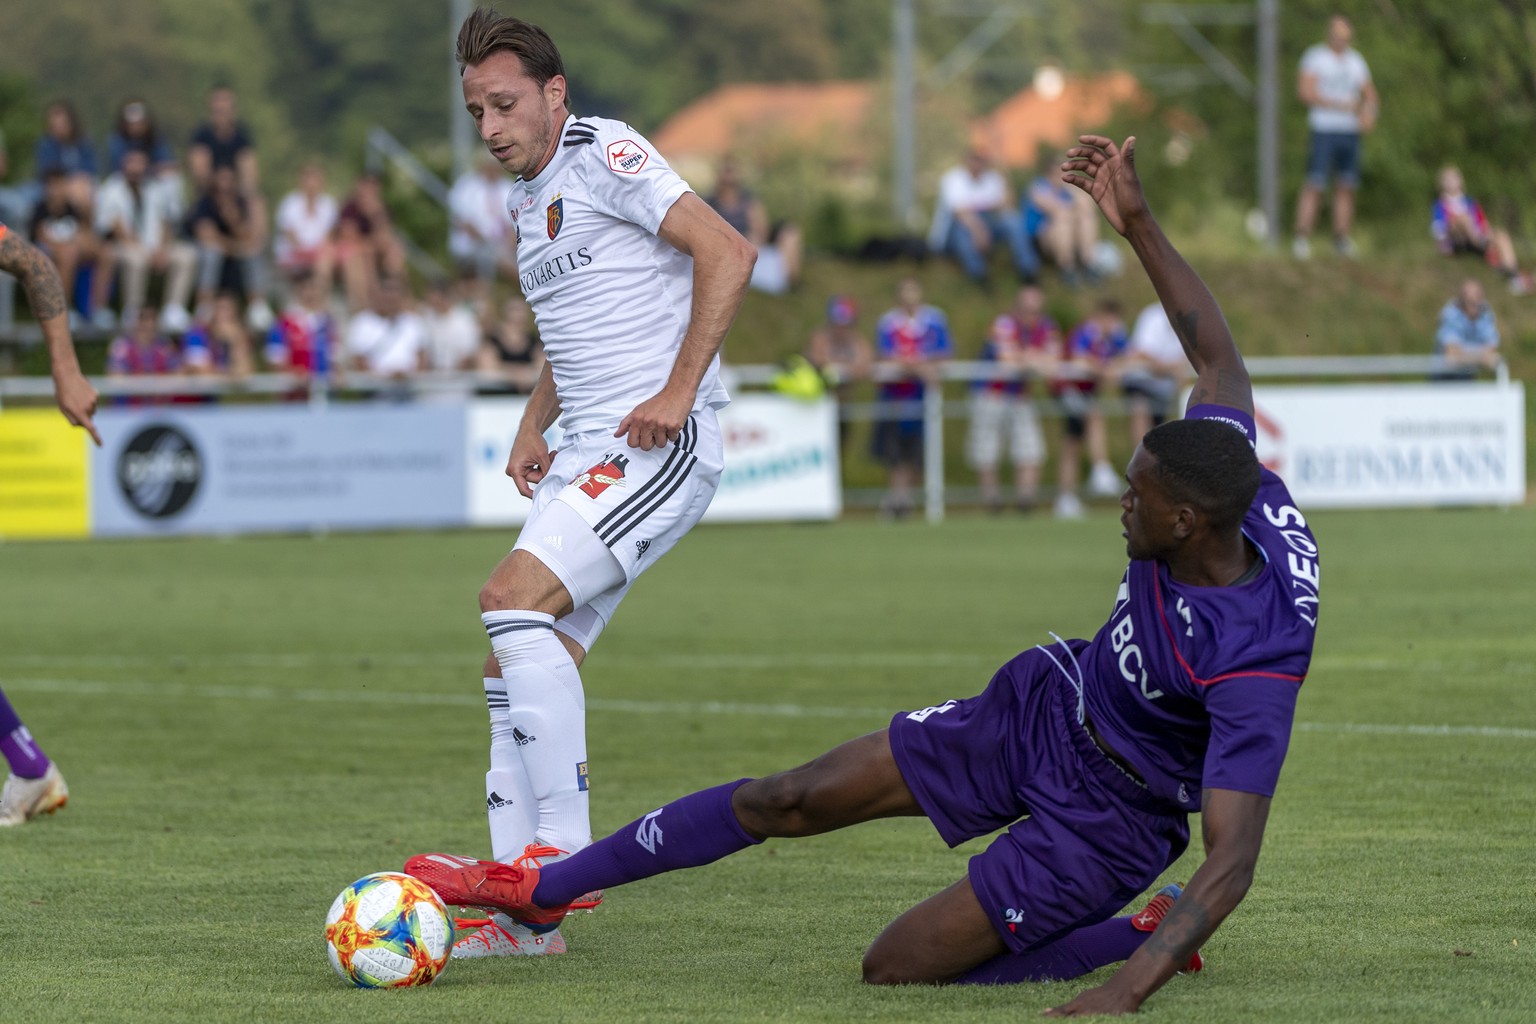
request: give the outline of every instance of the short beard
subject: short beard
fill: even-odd
[[[534,139],[529,151],[535,155],[530,156],[528,165],[518,169],[505,168],[517,177],[526,180],[532,180],[549,150],[554,133],[553,117],[545,110],[543,124]]]

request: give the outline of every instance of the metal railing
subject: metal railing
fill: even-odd
[[[377,397],[396,399],[464,397],[476,394],[517,393],[506,378],[492,374],[426,371],[402,378],[350,371],[329,376],[304,377],[279,373],[262,373],[239,377],[219,375],[93,378],[105,401],[128,399],[286,397],[322,409],[338,396]],[[932,379],[938,386],[927,387],[921,400],[896,402],[866,401],[843,402],[839,408],[839,419],[854,422],[922,419],[923,428],[924,515],[930,522],[941,522],[945,515],[946,487],[944,468],[946,419],[969,419],[971,400],[946,395],[942,384],[1024,379],[1029,374],[991,362],[951,361],[932,366]],[[1455,367],[1439,356],[1388,355],[1313,357],[1252,357],[1244,361],[1254,380],[1319,380],[1349,378],[1431,379]],[[37,403],[53,398],[52,381],[45,377],[0,377],[0,408],[11,398]],[[771,388],[784,371],[775,365],[726,365],[721,374],[729,387]],[[894,366],[879,365],[870,376],[876,383],[902,380],[905,374]],[[1126,406],[1118,396],[1105,396],[1098,404],[1107,416],[1124,415]],[[1508,364],[1501,360],[1492,372],[1496,384],[1509,384]],[[1061,412],[1052,399],[1037,401],[1042,416],[1060,416]]]

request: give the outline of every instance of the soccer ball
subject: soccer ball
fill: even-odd
[[[430,985],[447,965],[453,940],[453,926],[444,903],[425,883],[409,875],[380,871],[361,878],[344,889],[334,901],[327,916],[325,934],[330,965],[345,982],[360,988],[387,988]]]

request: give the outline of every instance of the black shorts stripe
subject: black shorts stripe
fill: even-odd
[[[680,487],[698,461],[696,457],[689,456],[669,488],[652,502],[650,506],[631,519],[616,532],[603,538],[606,545],[612,547],[650,515],[665,504]]]
[[[495,624],[487,626],[486,630],[489,637],[494,638],[510,632],[533,629],[554,629],[552,624],[539,621],[530,621],[522,620]]]
[[[679,436],[678,451],[684,453],[682,461],[667,471],[658,474],[656,478],[660,483],[657,487],[648,489],[646,494],[630,509],[611,523],[606,530],[599,533],[600,538],[610,547],[658,508],[674,493],[691,470],[697,459],[692,453],[692,445],[694,437],[692,418]]]
[[[625,517],[628,512],[642,503],[659,487],[664,486],[663,481],[675,468],[679,460],[691,454],[696,440],[696,426],[691,415],[680,432],[678,440],[659,471],[638,490],[618,505],[592,528],[601,536],[605,530],[617,525],[619,520]]]
[[[572,136],[568,135],[563,144],[563,148],[569,148],[581,145],[590,145],[595,143],[595,138],[590,137]]]

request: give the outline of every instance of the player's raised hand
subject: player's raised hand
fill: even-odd
[[[505,472],[513,479],[520,493],[525,497],[531,498],[535,486],[542,480],[550,465],[555,454],[548,446],[541,434],[520,431],[514,442]]]
[[[692,410],[693,395],[666,389],[642,403],[623,419],[614,433],[615,437],[626,438],[628,446],[646,451],[665,446],[678,438]]]
[[[80,427],[88,433],[99,448],[103,444],[93,421],[99,398],[97,390],[81,373],[56,374],[55,383],[56,404],[70,424]]]
[[[1092,197],[1114,229],[1123,236],[1132,220],[1147,213],[1148,208],[1134,164],[1135,136],[1128,137],[1121,147],[1108,137],[1094,135],[1079,136],[1079,144],[1067,151],[1067,159],[1061,166],[1062,180],[1081,189]]]

